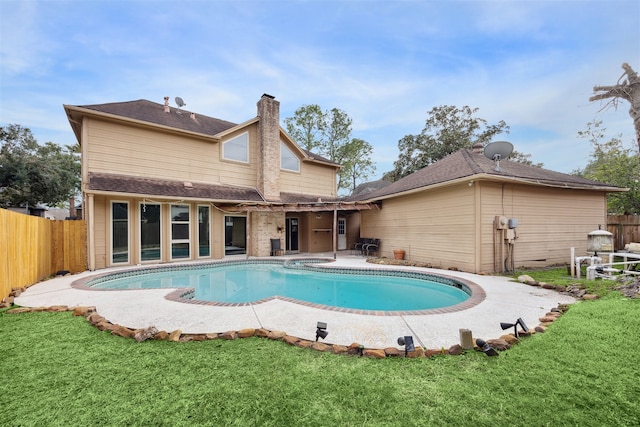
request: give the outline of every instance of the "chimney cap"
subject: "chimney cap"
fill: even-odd
[[[262,96],[262,98],[266,98],[264,97],[271,99],[275,99],[275,96],[265,93]]]

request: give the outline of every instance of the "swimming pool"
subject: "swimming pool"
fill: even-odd
[[[153,267],[103,275],[94,278],[83,284],[93,289],[137,289],[178,288],[180,297],[194,302],[217,305],[239,305],[259,303],[277,298],[307,305],[358,310],[370,310],[391,312],[406,311],[422,311],[467,304],[473,295],[473,286],[459,279],[426,273],[383,269],[356,269],[325,267],[316,264],[331,261],[326,259],[297,259],[285,261],[257,260]]]

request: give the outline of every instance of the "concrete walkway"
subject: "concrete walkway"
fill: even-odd
[[[156,327],[169,332],[178,329],[185,333],[210,333],[253,328],[285,331],[288,335],[314,340],[317,321],[327,322],[329,335],[323,342],[346,345],[356,342],[370,348],[397,347],[398,336],[413,335],[416,344],[430,349],[447,348],[460,342],[459,328],[471,329],[474,338],[495,339],[504,333],[500,327],[500,322],[514,322],[521,317],[531,329],[539,324],[539,318],[560,303],[574,303],[575,299],[557,292],[513,282],[506,278],[432,269],[371,264],[360,256],[339,253],[336,262],[330,266],[341,267],[377,268],[413,270],[463,278],[481,286],[486,293],[486,299],[476,306],[463,311],[441,314],[389,316],[362,315],[308,307],[277,299],[262,303],[239,307],[225,307],[190,304],[171,301],[164,298],[173,289],[162,289],[107,291],[73,289],[70,284],[75,280],[92,275],[124,270],[113,268],[51,279],[30,287],[15,300],[16,304],[27,307],[59,305],[76,306],[95,306],[98,312],[112,323],[134,328]],[[333,254],[321,254],[331,258]]]

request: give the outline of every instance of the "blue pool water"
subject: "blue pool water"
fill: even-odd
[[[454,284],[446,284],[420,278],[395,276],[393,272],[370,274],[366,271],[361,271],[357,274],[346,274],[332,268],[327,272],[310,271],[305,269],[288,268],[280,264],[233,263],[210,266],[206,268],[176,269],[104,280],[90,286],[94,288],[113,289],[186,288],[194,288],[194,300],[233,303],[247,303],[278,296],[330,306],[367,310],[398,311],[433,309],[454,305],[466,300],[471,295]]]

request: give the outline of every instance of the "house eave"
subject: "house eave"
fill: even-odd
[[[379,204],[366,202],[337,202],[315,203],[306,204],[290,203],[250,203],[244,202],[232,207],[225,206],[225,210],[231,212],[325,212],[329,211],[348,212],[376,209],[381,209]]]
[[[511,183],[534,186],[563,189],[569,189],[589,191],[612,192],[625,192],[630,190],[628,188],[624,188],[608,186],[597,186],[579,185],[568,183],[547,182],[540,180],[496,175],[483,173],[463,177],[441,182],[404,191],[373,198],[365,199],[370,202],[377,201],[410,195],[429,190],[450,186],[458,185],[462,183],[469,183],[475,181],[489,181]]]
[[[134,193],[100,190],[86,190],[83,192],[87,195],[94,195],[107,196],[111,198],[120,197],[130,199],[141,199],[146,200],[150,203],[155,202],[164,202],[187,201],[217,204],[227,204],[238,205],[247,203],[247,200],[217,199],[205,199],[201,197],[179,196],[174,196],[164,195],[160,196],[141,193]]]
[[[218,141],[229,135],[239,130],[249,126],[259,121],[259,117],[256,117],[251,119],[237,125],[231,128],[225,130],[216,134],[215,135],[215,139],[216,137]]]
[[[336,164],[331,162],[325,162],[307,157],[305,157],[302,161],[306,163],[312,163],[319,164],[327,166],[334,167],[335,169],[339,169],[343,168],[343,165]]]

